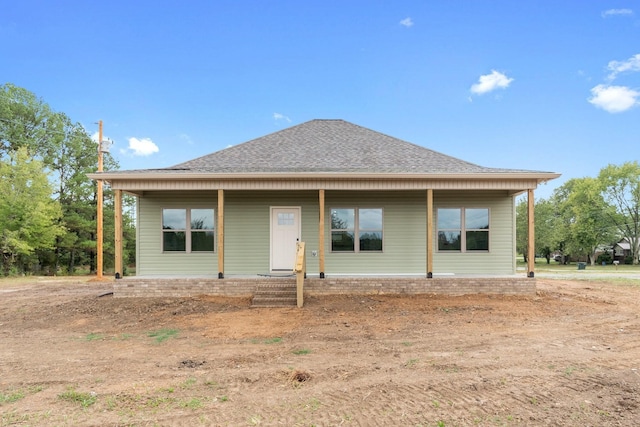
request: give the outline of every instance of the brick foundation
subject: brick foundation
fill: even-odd
[[[450,295],[473,294],[533,295],[536,291],[536,283],[534,278],[511,276],[507,277],[438,277],[430,279],[422,278],[390,277],[367,277],[309,278],[305,279],[304,290],[306,295],[341,294],[443,294]],[[251,297],[258,286],[273,285],[285,283],[295,285],[295,278],[258,277],[254,278],[155,278],[129,277],[115,281],[114,287],[114,297],[185,297],[203,295],[242,297]]]

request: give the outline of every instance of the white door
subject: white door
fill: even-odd
[[[301,233],[300,218],[301,207],[271,207],[271,271],[292,271],[295,265],[296,245],[300,238]]]

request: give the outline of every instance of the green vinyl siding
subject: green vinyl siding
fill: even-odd
[[[426,191],[348,191],[326,190],[325,195],[325,274],[358,275],[426,275]],[[514,199],[505,192],[491,191],[434,191],[434,274],[514,274]],[[252,191],[226,190],[225,194],[224,267],[225,275],[245,275],[268,274],[270,267],[270,207],[301,207],[301,239],[306,243],[307,273],[319,274],[319,257],[311,255],[318,252],[318,191]],[[150,192],[139,198],[138,211],[138,242],[137,275],[218,275],[217,252],[219,245],[216,236],[215,253],[162,253],[162,208],[214,208],[217,216],[217,191],[202,191],[198,192]],[[437,252],[436,210],[443,207],[462,208],[488,208],[490,212],[489,252]],[[383,212],[383,250],[379,252],[331,252],[331,212],[332,208],[381,208]]]
[[[306,242],[307,254],[307,268],[309,272],[318,271],[318,258],[312,256],[312,251],[317,251],[318,233],[318,193],[314,191],[262,192],[243,191],[225,191],[224,223],[225,229],[224,255],[225,261],[225,275],[252,275],[269,273],[270,265],[270,208],[280,206],[301,207],[302,240]],[[217,232],[217,192],[169,192],[148,193],[140,199],[138,207],[139,218],[137,275],[207,275],[218,276],[217,249],[219,244],[216,237],[216,253],[162,253],[161,213],[163,208],[214,208],[216,212],[216,234]]]
[[[329,276],[333,274],[399,274],[426,275],[426,191],[384,191],[327,191],[325,195],[325,273]],[[383,208],[383,250],[379,252],[331,252],[330,220],[331,210],[337,208]]]
[[[318,262],[317,257],[312,257],[312,251],[317,250],[318,236],[318,191],[226,191],[225,196],[225,274],[237,275],[246,274],[268,274],[270,270],[270,223],[271,207],[301,207],[301,240],[306,242],[307,272],[312,273],[318,273]]]
[[[217,216],[217,191],[210,192],[158,192],[148,193],[138,199],[138,208],[137,275],[141,276],[150,275],[205,275],[217,276],[218,271],[217,262],[217,252],[195,253],[175,252],[162,253],[162,208],[205,208],[214,209]],[[217,251],[217,240],[215,246]]]
[[[433,274],[447,274],[445,273],[496,275],[515,274],[514,217],[514,198],[505,193],[496,191],[492,192],[434,191],[434,238],[437,238],[437,208],[488,208],[490,224],[489,233],[489,251],[470,252],[444,251],[437,251],[437,240],[434,242]]]

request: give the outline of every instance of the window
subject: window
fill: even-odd
[[[331,210],[331,250],[334,252],[359,252],[382,251],[383,227],[383,211],[379,208],[339,208]]]
[[[489,209],[485,208],[441,208],[437,210],[438,247],[438,251],[489,251]]]
[[[278,225],[283,226],[291,226],[295,225],[294,218],[294,213],[278,213]]]
[[[163,242],[163,252],[214,252],[214,209],[162,209],[162,216]]]
[[[186,219],[187,209],[163,209],[162,216],[163,240],[163,251],[168,252],[182,252],[186,251],[186,239],[187,221]]]

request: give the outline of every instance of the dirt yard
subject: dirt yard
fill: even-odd
[[[640,425],[640,286],[538,279],[538,295],[529,297],[491,296],[344,296],[308,298],[303,309],[249,309],[249,300],[210,298],[120,299],[99,295],[109,290],[109,283],[92,283],[76,279],[36,279],[20,282],[0,282],[0,425],[111,426],[201,425],[232,426],[636,426]]]

